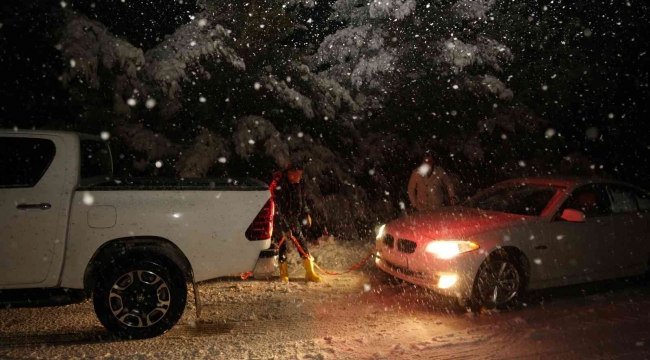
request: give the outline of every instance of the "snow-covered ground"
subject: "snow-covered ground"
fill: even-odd
[[[492,312],[476,315],[465,313],[448,300],[424,290],[392,279],[369,266],[348,275],[327,278],[323,284],[301,282],[302,269],[295,258],[291,265],[294,281],[287,284],[276,281],[240,280],[236,278],[201,284],[200,290],[204,306],[202,319],[196,320],[193,305],[188,305],[184,317],[176,327],[162,337],[140,341],[114,341],[96,319],[90,302],[57,308],[0,310],[0,358],[109,358],[160,359],[200,358],[209,359],[417,359],[533,358],[556,359],[613,358],[640,359],[650,357],[650,289],[641,282],[630,283],[623,281],[546,291],[533,295],[529,304],[521,309],[504,312]],[[370,247],[363,248],[345,243],[327,241],[311,250],[325,268],[342,270],[361,258]]]

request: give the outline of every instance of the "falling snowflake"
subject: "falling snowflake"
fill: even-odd
[[[196,46],[197,45],[196,41],[191,41],[190,44],[190,46]]]
[[[130,106],[134,106],[138,103],[137,102],[134,98],[130,98],[127,100],[127,104]]]
[[[100,134],[101,139],[105,141],[109,140],[110,138],[110,133],[106,131],[102,131]]]
[[[60,5],[62,8],[66,8],[67,7],[67,3],[65,1],[61,1],[60,4]]]
[[[207,19],[201,19],[200,21],[199,19],[198,25],[201,27],[205,27],[207,24]]]
[[[155,165],[157,168],[161,168],[163,164],[162,163],[161,161],[156,161]]]
[[[369,175],[372,176],[375,174],[375,169],[370,169],[368,172]]]
[[[427,176],[431,170],[432,169],[430,165],[426,164],[422,164],[418,169],[418,174],[422,176]]]
[[[590,37],[592,34],[592,30],[587,28],[585,29],[584,29],[583,33],[585,37]]]
[[[612,119],[616,116],[612,113],[609,113],[608,116],[609,119]]]
[[[455,90],[457,90],[459,88],[458,85],[454,85],[451,87]]]
[[[297,136],[300,138],[302,138],[304,135],[304,133],[302,132],[298,132]]]
[[[543,91],[547,91],[548,89],[548,85],[542,85],[542,87],[541,87]]]
[[[146,108],[151,109],[155,107],[157,103],[156,100],[151,98],[152,99],[148,99],[145,104]]]
[[[82,200],[85,205],[90,206],[94,204],[94,197],[91,193],[87,192],[84,192]]]
[[[251,145],[254,145],[255,143],[256,142],[252,139],[251,139],[247,142]]]
[[[199,102],[204,103],[208,100],[204,97],[202,95],[199,99]]]
[[[598,137],[599,133],[598,129],[594,127],[591,127],[587,129],[585,133],[586,137],[591,140],[596,140]]]
[[[219,163],[224,164],[228,161],[227,160],[226,157],[219,157],[218,160]]]
[[[526,163],[522,160],[521,159],[518,163],[519,166],[522,167],[526,167]]]
[[[404,202],[400,201],[399,204],[399,206],[401,210],[405,210],[406,206]]]
[[[534,263],[538,265],[541,265],[542,264],[542,260],[540,258],[536,258],[535,260],[534,258]]]
[[[258,82],[255,82],[254,85],[254,89],[256,90],[260,90],[261,86],[262,85]]]
[[[69,64],[70,62],[70,67],[74,68],[75,66],[76,68],[76,61],[74,59],[70,59]]]
[[[364,284],[364,292],[369,292],[371,289],[371,285],[369,284]]]
[[[545,133],[545,137],[547,138],[551,138],[556,135],[556,130],[552,128],[548,128]]]

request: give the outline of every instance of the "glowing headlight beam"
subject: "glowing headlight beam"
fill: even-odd
[[[454,257],[460,254],[478,249],[479,245],[473,242],[469,241],[447,240],[441,241],[434,241],[430,243],[426,246],[425,251],[430,253],[441,259],[449,259]]]

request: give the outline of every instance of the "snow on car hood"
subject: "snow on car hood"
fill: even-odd
[[[527,216],[459,207],[449,207],[441,210],[406,216],[388,223],[386,232],[396,238],[403,238],[415,241],[421,240],[426,241],[448,239],[465,239],[473,235],[514,225],[531,218]]]

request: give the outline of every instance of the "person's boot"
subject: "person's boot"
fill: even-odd
[[[323,280],[322,279],[319,275],[315,273],[313,266],[313,261],[310,256],[309,258],[304,259],[302,260],[304,267],[306,271],[305,279],[308,281],[316,282],[320,282]]]
[[[288,268],[288,264],[285,262],[283,262],[279,264],[280,270],[280,277],[281,281],[285,282],[289,282]]]

